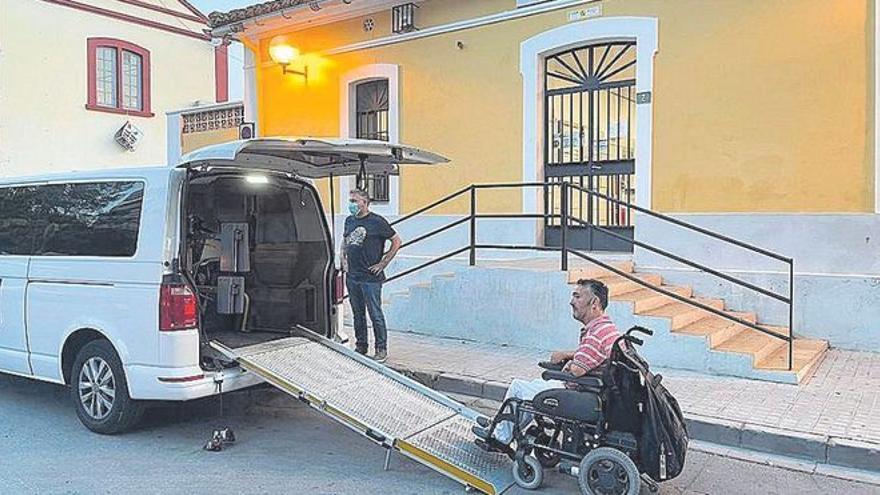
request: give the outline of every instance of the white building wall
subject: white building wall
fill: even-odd
[[[166,111],[191,106],[195,101],[212,102],[215,95],[213,47],[206,41],[193,38],[40,1],[4,1],[0,18],[0,175],[19,175],[61,170],[164,164],[166,157]],[[87,110],[87,40],[90,36],[115,38],[136,44],[151,52],[151,117],[135,117]],[[145,133],[137,151],[128,152],[114,142],[113,135],[128,119]],[[173,17],[165,16],[163,23],[183,28]],[[132,8],[131,15],[144,15],[144,9]],[[114,2],[116,11],[124,9],[126,4]]]

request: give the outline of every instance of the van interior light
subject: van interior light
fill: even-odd
[[[266,176],[258,175],[250,175],[245,177],[245,179],[248,183],[257,184],[268,184],[269,180]]]

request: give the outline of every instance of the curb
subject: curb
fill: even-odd
[[[723,446],[794,458],[817,464],[869,471],[880,474],[880,444],[836,437],[813,434],[698,415],[684,412],[689,438]],[[508,384],[442,372],[429,372],[393,366],[395,370],[429,387],[439,391],[498,401],[503,400]]]

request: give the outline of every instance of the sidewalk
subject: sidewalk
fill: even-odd
[[[679,401],[687,419],[691,438],[726,446],[800,458],[816,465],[817,472],[832,466],[869,470],[880,473],[880,354],[831,350],[807,384],[798,386],[690,373],[671,370],[652,370],[664,376],[664,384]],[[514,378],[532,379],[541,377],[536,363],[547,358],[548,351],[500,346],[398,332],[389,332],[390,366],[440,391],[496,400],[502,399],[508,384]],[[353,335],[352,328],[346,327],[346,334]]]

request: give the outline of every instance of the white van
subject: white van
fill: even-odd
[[[289,336],[297,324],[331,339],[335,334],[335,317],[343,286],[333,268],[333,244],[324,208],[310,179],[359,174],[397,174],[399,164],[428,164],[446,161],[443,157],[401,145],[350,139],[274,139],[239,141],[205,148],[187,155],[180,166],[106,170],[0,180],[0,371],[67,385],[79,417],[86,427],[98,433],[118,433],[134,425],[143,414],[145,400],[182,401],[242,388],[260,381],[212,349],[210,340],[234,348]]]

